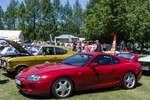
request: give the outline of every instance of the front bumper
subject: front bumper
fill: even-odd
[[[142,66],[142,70],[146,71],[150,71],[150,62],[148,62],[140,61],[140,63]]]
[[[17,80],[16,83],[17,88],[21,91],[27,94],[38,95],[38,94],[42,95],[40,94],[45,95],[50,95],[50,92],[51,88],[50,90],[51,84],[48,82],[43,82],[45,81],[41,82],[42,81],[36,82],[31,82],[27,80],[24,78],[18,78],[17,76],[16,80]],[[17,82],[19,79],[20,83],[18,82]]]

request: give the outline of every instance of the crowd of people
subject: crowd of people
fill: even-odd
[[[110,51],[112,47],[112,46],[111,42],[110,44],[102,43],[102,44],[97,40],[93,41],[81,41],[83,42],[79,41],[66,43],[58,42],[56,44],[54,43],[45,42],[39,43],[44,45],[47,44],[61,46],[63,46],[67,48],[74,50],[72,51],[81,52],[97,52],[106,51]],[[128,42],[121,41],[120,43],[117,43],[116,47],[116,51],[121,51],[119,52],[128,51],[133,52],[137,49],[138,45],[139,44],[135,43],[133,45],[133,43],[128,41]],[[40,44],[36,42],[38,41],[33,41],[32,44],[34,47],[36,44]]]
[[[57,44],[63,46],[64,46],[73,50],[73,51],[82,52],[93,52],[106,51],[110,51],[112,47],[112,44],[108,44],[104,43],[102,44],[97,40],[95,41],[87,41],[79,42],[81,41],[67,43],[63,43]],[[125,52],[123,51],[135,52],[136,48],[137,50],[138,45],[137,43],[133,44],[132,42],[126,42],[126,43],[123,41],[119,42],[121,43],[117,43],[116,47],[116,51]]]
[[[73,50],[73,51],[82,52],[94,52],[103,51],[101,49],[101,45],[98,40],[94,41],[90,41],[78,42],[69,43],[65,43],[64,46]]]

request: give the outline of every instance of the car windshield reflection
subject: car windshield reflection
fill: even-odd
[[[90,60],[92,56],[91,55],[83,54],[76,54],[66,59],[59,63],[64,64],[76,66],[83,66]]]

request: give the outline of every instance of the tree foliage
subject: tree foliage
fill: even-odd
[[[150,32],[150,13],[147,8],[148,0],[98,0],[100,1],[94,0],[96,2],[89,4],[89,5],[85,13],[85,18],[84,29],[90,38],[98,39],[106,42],[107,41],[111,41],[111,38],[113,34],[117,34],[119,40],[131,40],[137,42],[143,42],[150,41],[149,39],[145,39],[148,38],[150,38],[149,35],[150,35],[149,30]]]
[[[68,0],[66,4],[64,5],[61,4],[60,0],[22,0],[22,2],[18,2],[18,0],[12,0],[4,13],[5,14],[1,14],[3,13],[2,9],[0,9],[0,21],[1,25],[0,28],[3,29],[8,29],[13,30],[17,29],[22,30],[26,40],[30,40],[29,41],[37,39],[40,40],[48,40],[50,34],[58,35],[61,34],[80,34],[81,23],[82,25],[83,23],[83,18],[81,19],[82,12],[83,12],[80,4],[78,0],[77,0],[75,5],[74,6],[74,7],[71,6],[69,0]],[[4,20],[4,22],[2,18],[4,17],[1,15],[5,15]]]
[[[85,37],[96,40],[97,39],[103,42],[111,42],[113,34],[117,34],[117,39],[120,41],[124,40],[126,41],[131,40],[142,44],[150,42],[150,0],[89,0],[89,2],[86,9],[83,9],[78,0],[76,0],[72,7],[68,0],[66,4],[61,4],[60,0],[22,0],[22,2],[17,2],[20,0],[11,0],[11,1],[5,12],[0,6],[0,29],[8,29],[13,30],[17,29],[22,30],[26,40],[32,40],[36,39],[41,40],[49,40],[49,35],[52,34],[56,35],[63,34],[71,34]]]
[[[1,6],[0,7],[0,30],[3,30],[5,26],[4,25],[4,12]]]

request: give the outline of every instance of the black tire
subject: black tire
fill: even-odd
[[[137,84],[137,80],[135,74],[133,72],[129,72],[125,74],[122,81],[122,87],[125,89],[130,89],[135,88],[136,84]]]
[[[73,87],[73,83],[70,79],[66,78],[60,78],[58,79],[53,83],[52,88],[52,95],[57,99],[65,98],[71,96],[73,93],[73,89],[74,91]],[[63,92],[67,94],[62,95],[60,95],[64,93]],[[65,81],[66,83],[67,81],[66,86],[65,85]],[[60,86],[63,85],[64,85],[64,86]],[[67,89],[68,87],[68,91]]]
[[[17,67],[15,71],[16,73],[16,75],[20,73],[20,72],[27,67],[23,66],[19,66],[21,67]]]

